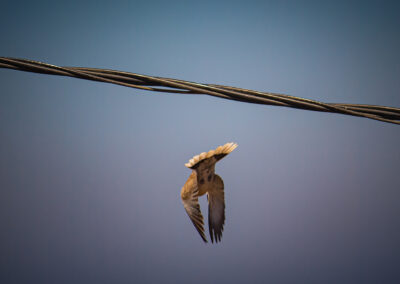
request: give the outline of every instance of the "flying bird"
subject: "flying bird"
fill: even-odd
[[[188,215],[204,242],[208,243],[205,235],[203,217],[198,200],[198,197],[207,193],[208,207],[208,219],[209,231],[211,242],[216,242],[221,241],[222,233],[225,220],[224,184],[222,179],[219,175],[215,174],[215,164],[224,157],[234,150],[239,145],[231,142],[217,148],[208,152],[204,152],[193,157],[185,166],[193,170],[181,190],[181,198],[185,209]]]

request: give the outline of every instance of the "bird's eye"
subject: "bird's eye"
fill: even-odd
[[[212,178],[212,174],[209,174],[207,180],[208,178],[208,182],[210,182]]]
[[[204,184],[204,179],[202,177],[199,182],[201,183],[199,184]]]

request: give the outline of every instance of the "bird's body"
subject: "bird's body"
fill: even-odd
[[[194,157],[186,165],[187,167],[192,169],[192,172],[181,191],[181,196],[185,209],[198,232],[204,241],[207,242],[204,231],[204,227],[203,218],[198,201],[198,197],[207,194],[209,206],[208,215],[209,231],[212,243],[215,239],[216,243],[221,240],[225,217],[224,184],[222,178],[215,174],[215,163],[231,152],[238,146],[234,143],[228,143],[206,153],[204,152]]]

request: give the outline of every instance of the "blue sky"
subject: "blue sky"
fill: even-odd
[[[206,96],[155,93],[89,81],[0,69],[0,224],[0,278],[2,283],[353,283],[398,283],[400,254],[400,175],[399,126],[356,117],[234,102]],[[399,5],[389,1],[219,1],[128,1],[122,2],[92,1],[6,1],[2,6],[0,55],[37,60],[57,65],[105,68],[207,83],[223,84],[263,91],[278,92],[328,102],[374,104],[400,107],[400,66]],[[191,172],[183,165],[194,155],[230,141],[238,142],[239,147],[217,165],[216,171],[225,181],[226,223],[222,242],[217,245],[203,244],[183,209],[178,193]],[[202,213],[207,214],[207,201],[201,200]]]

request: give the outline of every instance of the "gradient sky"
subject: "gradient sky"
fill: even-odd
[[[234,102],[206,96],[155,93],[84,80],[0,69],[0,283],[400,283],[400,126],[362,118]],[[400,6],[389,1],[192,1],[70,1],[2,1],[0,22],[0,55],[37,60],[61,66],[97,67],[282,93],[329,102],[375,104],[400,107]],[[238,142],[239,147],[217,165],[216,170],[224,179],[227,217],[222,243],[211,245],[202,242],[183,209],[178,193],[191,172],[183,165],[194,155],[230,141]],[[206,202],[204,197],[200,204],[206,216]]]

